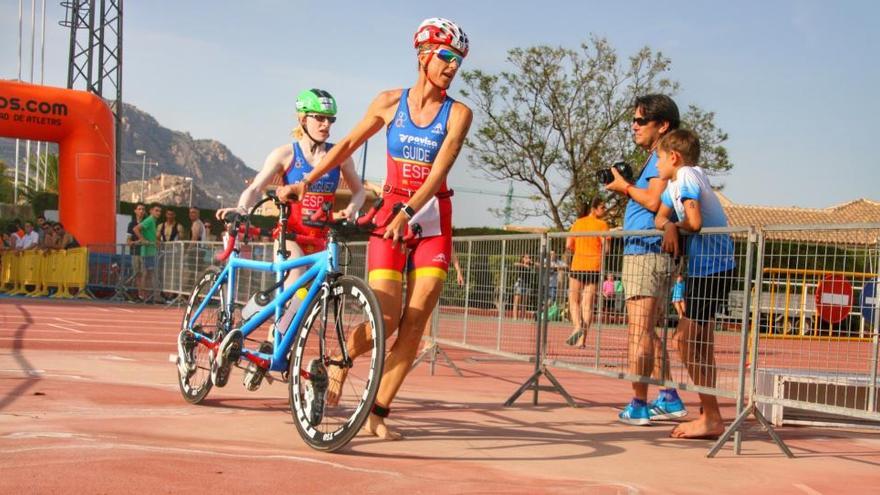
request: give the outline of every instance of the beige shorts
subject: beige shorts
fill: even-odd
[[[138,255],[132,255],[131,261],[132,261],[132,274],[138,274],[144,271],[144,267],[143,258]]]
[[[665,298],[669,290],[673,267],[671,257],[666,254],[651,253],[640,255],[625,255],[623,261],[622,275],[621,277],[627,299],[635,297],[646,297]]]

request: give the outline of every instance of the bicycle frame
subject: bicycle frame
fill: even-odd
[[[321,290],[329,274],[339,272],[338,259],[339,245],[331,235],[325,250],[290,260],[284,260],[280,254],[276,254],[276,262],[257,261],[238,257],[238,250],[233,250],[226,265],[198,308],[194,311],[189,321],[196,321],[209,302],[216,294],[221,284],[228,282],[226,289],[226,315],[233,314],[238,269],[242,269],[276,273],[276,279],[281,280],[285,272],[291,269],[309,266],[306,272],[288,287],[280,286],[276,291],[275,298],[245,322],[240,329],[244,339],[274,315],[276,324],[280,320],[286,304],[300,288],[313,281],[302,303],[287,328],[282,332],[276,327],[274,331],[275,346],[272,356],[242,348],[242,358],[252,362],[271,371],[282,372],[288,369],[288,352],[297,333],[292,329],[297,329],[305,317],[306,309]],[[219,343],[197,332],[193,332],[198,343],[214,349]]]

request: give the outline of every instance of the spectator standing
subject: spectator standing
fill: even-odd
[[[680,353],[681,359],[694,383],[704,387],[716,387],[716,364],[714,354],[714,330],[710,325],[719,305],[726,301],[736,274],[733,244],[729,234],[699,234],[703,227],[728,227],[728,222],[723,209],[703,169],[698,166],[700,151],[699,139],[695,133],[685,130],[674,130],[665,135],[658,144],[659,157],[658,166],[660,177],[670,181],[661,198],[662,202],[655,221],[656,228],[664,231],[663,249],[675,256],[680,256],[678,228],[688,232],[687,251],[688,286],[686,295],[688,302],[684,318],[679,320],[674,339]],[[716,438],[724,432],[724,426],[716,396],[700,392],[701,410],[699,418],[677,425],[670,435],[675,438]],[[673,210],[680,221],[676,222],[671,218]]]
[[[515,284],[514,282],[513,315],[513,319],[527,318],[527,312],[530,308],[533,297],[534,265],[529,254],[525,254],[514,264]]]
[[[138,292],[144,294],[143,298],[144,302],[151,304],[155,303],[155,274],[157,266],[158,223],[162,214],[162,209],[157,203],[150,206],[150,214],[139,224],[134,228],[134,232],[138,239],[141,247],[141,255],[143,263],[144,275],[141,279],[141,284]]]
[[[135,206],[132,219],[127,226],[127,242],[130,252],[132,264],[132,271],[138,292],[137,298],[143,301],[147,294],[142,291],[143,283],[143,278],[145,274],[143,259],[141,255],[140,241],[134,231],[135,227],[143,221],[146,214],[146,207],[143,203],[139,203]]]
[[[24,235],[19,237],[17,240],[16,247],[17,250],[29,250],[39,248],[39,234],[34,228],[33,222],[29,221],[24,221]]]
[[[672,267],[672,259],[661,251],[661,240],[659,236],[625,236],[624,241],[624,253],[622,278],[626,293],[626,307],[628,323],[628,352],[629,372],[634,375],[648,376],[654,373],[655,378],[669,379],[667,358],[655,331],[657,300],[665,301]],[[634,185],[627,182],[613,166],[610,170],[616,179],[605,187],[628,198],[624,216],[623,230],[650,230],[655,228],[654,219],[660,204],[660,197],[666,186],[667,180],[660,177],[658,172],[656,146],[664,134],[680,127],[679,108],[669,96],[658,94],[639,96],[635,101],[631,128],[635,144],[650,153]],[[633,399],[619,415],[620,422],[636,425],[649,425],[652,419],[670,419],[685,416],[687,412],[675,389],[670,388],[662,389],[657,400],[647,404],[648,383],[632,382]]]
[[[617,313],[622,319],[624,315],[625,303],[625,291],[623,283],[621,279],[616,279],[614,283],[615,297],[615,309]]]
[[[56,249],[58,241],[57,237],[55,233],[55,223],[47,220],[44,224],[44,230],[42,238],[40,244],[40,249]]]
[[[41,248],[44,244],[44,239],[47,227],[47,222],[44,215],[39,215],[36,219],[36,230],[39,236],[38,245]]]
[[[160,242],[168,242],[180,240],[187,240],[184,236],[184,230],[181,224],[176,219],[176,214],[172,209],[168,208],[165,212],[165,221],[159,226],[158,233],[158,238]]]
[[[54,225],[56,240],[56,248],[65,250],[80,247],[80,245],[73,235],[65,230],[61,222],[56,222]]]
[[[605,315],[606,321],[610,321],[611,317],[614,313],[615,301],[615,279],[614,274],[608,273],[605,280],[602,285],[603,303],[603,308]]]
[[[548,267],[546,274],[546,284],[548,289],[546,297],[550,304],[555,304],[558,294],[558,288],[561,274],[564,273],[566,267],[564,262],[558,258],[554,250],[549,250]]]
[[[584,347],[586,337],[593,320],[594,304],[600,277],[602,261],[602,245],[605,237],[597,236],[588,237],[570,237],[566,239],[566,249],[573,253],[569,280],[569,309],[574,330],[565,343],[579,347]],[[579,217],[571,227],[570,232],[575,233],[609,231],[607,223],[602,220],[606,211],[605,203],[599,196],[582,205]]]
[[[206,240],[205,224],[199,219],[199,210],[193,207],[189,209],[188,214],[191,222],[190,233],[190,241],[201,242]]]

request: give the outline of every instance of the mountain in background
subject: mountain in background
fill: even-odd
[[[143,158],[136,155],[135,150],[140,149],[146,151],[146,178],[157,177],[161,174],[193,178],[194,191],[193,200],[196,206],[216,207],[216,198],[207,204],[203,198],[215,198],[220,194],[224,203],[231,203],[237,199],[245,185],[245,181],[254,178],[256,171],[248,167],[223,144],[218,141],[209,139],[194,139],[189,133],[171,130],[160,125],[154,117],[132,105],[124,104],[123,123],[123,154],[119,180],[120,184],[141,180]],[[15,157],[15,139],[0,138],[0,159],[9,164],[9,169],[14,169]],[[20,143],[20,164],[24,158],[24,141]],[[49,152],[57,152],[57,145],[52,145]],[[32,143],[30,151],[35,152],[36,143]],[[150,162],[158,162],[158,166],[151,166]],[[22,164],[20,174],[24,173]]]

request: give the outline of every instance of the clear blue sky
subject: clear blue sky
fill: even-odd
[[[415,77],[415,61],[410,43],[413,30],[424,17],[443,16],[455,20],[467,31],[473,46],[465,67],[496,71],[504,68],[507,49],[543,43],[573,47],[593,33],[606,36],[624,57],[646,44],[672,58],[671,76],[683,85],[677,100],[682,108],[691,102],[716,113],[716,121],[730,136],[727,146],[736,168],[720,181],[726,185],[725,194],[736,203],[784,206],[823,207],[861,197],[879,200],[880,166],[870,130],[880,114],[876,92],[880,85],[878,27],[880,4],[873,2],[778,1],[774,2],[540,2],[503,1],[493,2],[302,2],[256,0],[252,1],[130,1],[125,4],[124,99],[155,116],[165,127],[190,132],[194,137],[219,139],[252,167],[259,167],[268,150],[286,141],[292,123],[295,92],[306,87],[326,88],[337,97],[342,112],[334,130],[337,138],[350,129],[379,90],[410,85]],[[47,24],[47,84],[63,86],[66,78],[67,32],[56,24],[64,14],[57,1],[49,1]],[[18,1],[4,0],[0,6],[0,78],[16,78]],[[463,193],[456,196],[456,225],[498,224],[484,209],[503,206],[503,197]],[[484,180],[461,158],[449,178],[452,185],[503,192],[507,185]],[[381,177],[384,173],[384,141],[372,139],[366,176]],[[26,1],[26,20],[30,14],[30,1]]]

